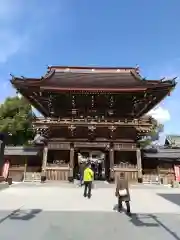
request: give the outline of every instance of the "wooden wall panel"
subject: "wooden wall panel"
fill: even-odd
[[[68,181],[69,173],[69,168],[47,168],[46,170],[46,174],[47,180],[58,181]]]
[[[24,172],[25,168],[23,167],[16,167],[18,168],[13,167],[9,169],[9,175],[8,177],[12,178],[12,181],[19,182],[23,181],[24,176]]]
[[[125,173],[125,178],[128,179],[128,182],[133,183],[133,182],[137,182],[138,180],[138,173],[137,169],[127,169],[123,168],[125,169],[120,169],[116,168],[115,170],[114,168],[114,175],[115,183],[116,183],[118,178],[120,177],[120,173],[122,172]]]

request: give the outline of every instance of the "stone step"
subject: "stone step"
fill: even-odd
[[[0,185],[0,191],[5,189],[9,187],[9,184],[6,182],[1,182]]]
[[[41,173],[39,172],[26,172],[24,178],[24,182],[40,182],[41,180]]]

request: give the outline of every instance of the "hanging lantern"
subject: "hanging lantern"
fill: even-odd
[[[94,95],[92,95],[91,98],[91,106],[93,109],[94,105]]]

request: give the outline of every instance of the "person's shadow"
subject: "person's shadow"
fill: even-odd
[[[159,227],[159,225],[156,221],[155,223],[152,218],[148,215],[142,214],[144,215],[133,213],[131,216],[130,221],[132,224],[138,227]]]
[[[114,212],[115,211],[118,211],[118,204],[115,204],[113,207]]]
[[[155,215],[153,214],[140,214],[132,213],[131,216],[128,215],[130,221],[134,226],[139,227],[161,227],[165,230],[172,236],[177,240],[180,240],[180,237],[167,226]],[[118,204],[115,204],[113,208],[114,211],[118,211]],[[126,209],[123,208],[122,211],[126,213]]]
[[[157,227],[160,225],[157,223],[153,222],[149,222],[147,221],[151,221],[152,217],[151,219],[148,215],[144,215],[140,214],[139,215],[135,213],[128,214],[125,208],[123,206],[122,209],[120,213],[125,213],[129,218],[131,223],[136,226],[139,227]],[[113,209],[114,211],[118,211],[118,204],[114,205]]]

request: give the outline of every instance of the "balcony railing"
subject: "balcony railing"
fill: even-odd
[[[72,124],[81,126],[82,125],[88,125],[90,124],[99,126],[104,125],[102,126],[106,125],[108,126],[114,124],[112,125],[118,126],[125,125],[146,126],[150,126],[153,124],[153,120],[150,116],[149,118],[136,119],[130,120],[132,119],[121,119],[117,121],[110,120],[104,119],[99,119],[79,118],[36,118],[36,119],[34,122],[33,120],[33,124],[37,126],[38,125],[67,125]]]

